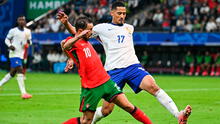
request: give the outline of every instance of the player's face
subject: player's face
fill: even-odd
[[[91,30],[86,34],[85,39],[88,40],[92,34],[93,23],[88,23],[87,26],[88,27],[84,30]]]
[[[18,25],[23,27],[24,25],[25,27],[26,23],[25,17],[19,17],[17,20]]]
[[[124,24],[126,15],[126,7],[117,7],[117,8],[111,11],[112,21],[114,24]]]

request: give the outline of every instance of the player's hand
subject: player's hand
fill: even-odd
[[[70,59],[70,57],[67,61],[66,66],[64,71],[67,72],[72,69],[73,69],[74,63],[73,59]]]
[[[9,45],[9,49],[13,51],[15,50],[15,47],[11,45],[10,47]]]
[[[78,36],[79,38],[83,38],[84,37],[89,33],[92,31],[90,30],[85,30],[81,32]],[[90,37],[89,35],[88,37]]]
[[[57,19],[59,19],[62,24],[66,24],[68,21],[68,17],[63,11],[59,11],[57,14]]]
[[[32,44],[30,40],[27,40],[27,44],[30,45]]]

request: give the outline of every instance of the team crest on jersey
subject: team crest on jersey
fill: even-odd
[[[86,104],[86,105],[87,110],[90,106],[90,104]]]
[[[125,27],[125,29],[129,32],[127,33],[132,34],[132,30],[130,29],[128,28],[130,27]]]

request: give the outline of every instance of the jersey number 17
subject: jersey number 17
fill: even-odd
[[[118,39],[118,43],[123,43],[125,36],[123,35],[117,35]]]

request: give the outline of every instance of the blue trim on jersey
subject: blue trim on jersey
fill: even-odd
[[[116,69],[109,71],[108,70],[108,74],[112,77],[110,78],[119,86],[121,90],[123,89],[126,83],[130,86],[135,93],[139,93],[142,89],[139,88],[140,84],[142,80],[146,75],[150,75],[149,72],[148,72],[143,68],[141,64],[134,64],[132,65],[125,68],[117,69]]]
[[[111,22],[110,24],[117,26],[123,26],[125,24],[115,24]]]
[[[22,66],[22,59],[17,57],[12,57],[14,58],[10,58],[10,66],[11,68],[15,68],[21,66]]]

